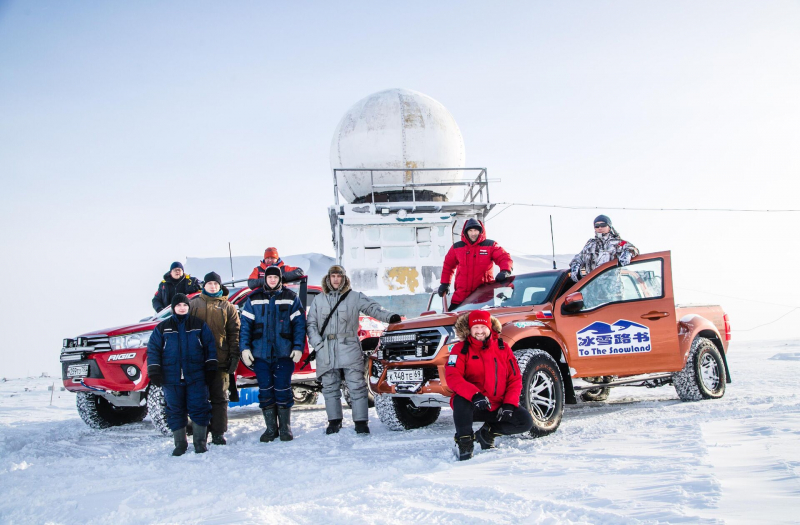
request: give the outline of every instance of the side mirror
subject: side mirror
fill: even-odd
[[[584,306],[583,296],[581,292],[576,292],[566,296],[564,304],[562,306],[562,313],[575,313],[581,310]]]

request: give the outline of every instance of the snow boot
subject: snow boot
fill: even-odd
[[[293,436],[290,425],[291,421],[291,408],[281,407],[278,408],[279,430],[280,441],[289,441],[293,440]]]
[[[195,453],[204,453],[208,451],[207,444],[207,427],[198,425],[193,422],[193,442]]]
[[[217,445],[225,445],[228,443],[227,442],[223,434],[216,434],[212,433],[212,444]]]
[[[472,434],[467,436],[455,437],[455,447],[454,451],[456,456],[459,461],[469,460],[473,457],[474,445],[474,434]]]
[[[491,425],[489,423],[485,423],[475,434],[476,439],[480,445],[482,450],[492,449],[496,448],[494,443],[495,437],[501,435],[496,433],[492,431]]]
[[[186,432],[186,428],[182,426],[182,428],[173,432],[174,441],[175,447],[172,453],[172,456],[181,456],[186,452],[188,448],[188,444]]]
[[[355,428],[355,432],[358,434],[370,434],[370,430],[368,425],[368,421],[356,421],[354,422]]]
[[[275,405],[274,405],[262,410],[266,426],[265,432],[261,435],[260,440],[262,442],[270,442],[278,437],[277,409]]]
[[[334,434],[339,432],[342,427],[342,419],[334,419],[328,421],[328,425],[325,431],[326,435]]]

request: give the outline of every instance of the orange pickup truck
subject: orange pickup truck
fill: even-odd
[[[486,309],[502,323],[501,339],[512,347],[524,379],[520,403],[531,412],[535,423],[530,435],[537,437],[553,433],[561,422],[564,405],[582,400],[604,400],[610,388],[623,385],[653,387],[672,384],[683,401],[721,398],[730,379],[726,356],[731,333],[728,318],[720,306],[675,306],[669,251],[641,255],[622,268],[615,261],[601,266],[575,284],[565,269],[517,275],[504,282],[481,285],[452,313],[425,312],[419,317],[389,326],[370,358],[368,383],[381,421],[392,430],[420,428],[434,422],[452,394],[444,377],[450,348],[456,343],[453,327],[458,316],[473,309]]]

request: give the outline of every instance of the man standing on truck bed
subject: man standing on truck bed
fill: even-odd
[[[196,279],[184,273],[184,268],[181,263],[176,261],[171,264],[169,272],[165,273],[152,301],[152,304],[156,312],[158,312],[169,306],[174,296],[179,293],[188,295],[197,292],[201,290],[200,282]]]
[[[459,461],[472,458],[475,438],[480,444],[482,449],[493,449],[496,436],[517,434],[529,431],[533,425],[532,416],[523,408],[519,407],[522,382],[520,370],[512,350],[499,338],[501,323],[484,310],[474,310],[459,317],[454,327],[455,332],[460,341],[452,346],[445,370],[446,385],[455,393],[450,399],[456,431],[455,438]],[[472,427],[474,421],[485,421],[484,425],[474,434]]]
[[[461,241],[454,243],[445,257],[442,271],[441,284],[438,290],[439,297],[448,293],[452,277],[455,271],[455,289],[451,301],[450,310],[454,309],[481,284],[495,281],[502,283],[513,273],[513,262],[511,256],[493,240],[486,239],[485,229],[482,223],[473,217],[466,221],[462,230]],[[494,263],[498,265],[501,271],[493,279],[492,272]]]
[[[239,338],[240,320],[237,308],[228,301],[229,290],[221,282],[220,276],[213,271],[205,275],[202,294],[190,300],[190,314],[205,322],[209,327],[214,337],[218,369],[212,383],[208,384],[212,411],[210,429],[213,444],[226,445],[224,434],[227,430],[227,415],[230,374],[234,374],[240,358]]]
[[[334,264],[322,281],[322,293],[316,296],[309,310],[308,323],[308,339],[314,350],[308,359],[316,358],[316,374],[321,380],[328,421],[327,434],[338,433],[342,425],[341,385],[343,374],[351,396],[352,415],[356,433],[369,435],[368,418],[368,395],[365,374],[365,362],[358,334],[360,312],[383,322],[393,323],[401,321],[400,315],[384,310],[379,304],[362,293],[351,290],[350,282],[343,267]]]
[[[287,265],[280,259],[277,249],[273,247],[268,247],[264,253],[264,257],[259,266],[255,267],[248,279],[248,287],[254,290],[264,285],[265,270],[271,266],[275,266],[279,268],[284,282],[291,282],[301,279],[304,275],[304,271],[300,268]]]
[[[588,274],[599,266],[616,259],[619,266],[627,266],[633,257],[639,255],[638,249],[630,243],[621,239],[618,233],[614,228],[609,217],[605,215],[599,215],[594,220],[595,235],[587,242],[582,250],[570,262],[571,277],[575,283],[582,279],[581,272],[582,268]]]
[[[305,347],[306,326],[305,311],[296,294],[282,285],[281,270],[276,265],[265,268],[265,284],[249,296],[241,311],[240,345],[243,363],[254,368],[259,388],[259,400],[267,428],[260,438],[260,442],[270,442],[279,436],[281,441],[289,441],[293,439],[290,425],[291,411],[294,401],[291,380],[295,365],[300,359]]]

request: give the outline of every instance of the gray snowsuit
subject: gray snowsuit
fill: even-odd
[[[330,285],[327,274],[322,281],[323,293],[316,296],[309,310],[307,321],[307,334],[309,343],[316,352],[317,377],[321,380],[328,420],[342,419],[341,392],[342,373],[351,395],[352,416],[354,421],[368,421],[368,395],[365,374],[365,361],[358,334],[360,312],[384,322],[388,322],[393,313],[384,309],[375,301],[360,292],[351,291],[339,306],[322,334],[319,331],[331,311],[338,301],[341,295],[350,290],[350,279],[345,274],[339,290],[334,290]]]
[[[588,274],[600,266],[615,259],[619,261],[619,266],[625,266],[630,263],[631,259],[639,255],[639,250],[629,242],[622,240],[616,231],[612,227],[610,232],[606,234],[597,234],[587,242],[583,249],[570,262],[571,277],[576,283],[580,278],[581,268]],[[607,272],[597,279],[597,283],[584,293],[584,302],[587,308],[601,304],[621,300],[623,292],[622,282],[618,272]]]

